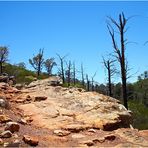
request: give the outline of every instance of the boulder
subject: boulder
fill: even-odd
[[[1,139],[2,138],[8,138],[12,137],[12,133],[8,130],[5,131],[0,134]]]
[[[13,133],[14,132],[18,132],[20,128],[19,124],[15,122],[7,122],[6,125],[5,130],[9,130]]]
[[[37,146],[39,142],[38,138],[36,137],[31,136],[27,135],[24,135],[23,137],[23,141],[28,144],[32,146]]]
[[[62,79],[60,77],[56,76],[52,76],[50,77],[49,78],[49,84],[52,86],[59,86],[63,84]]]
[[[61,86],[63,83],[60,77],[56,76],[51,76],[47,79],[34,81],[30,83],[27,87],[28,88],[33,88],[41,86]]]

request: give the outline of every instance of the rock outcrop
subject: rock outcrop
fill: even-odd
[[[105,130],[111,130],[116,129],[122,127],[130,127],[132,120],[131,112],[126,109],[119,101],[113,98],[94,92],[87,92],[82,89],[70,87],[71,88],[64,88],[60,86],[54,86],[54,87],[50,85],[50,79],[45,79],[47,80],[35,81],[30,84],[27,88],[22,90],[23,93],[19,96],[23,101],[18,107],[23,110],[29,116],[30,114],[33,119],[32,123],[39,127],[43,126],[49,129],[57,129],[55,128],[63,129],[71,131],[81,131],[86,129],[93,128]],[[35,102],[32,101],[24,104],[25,100],[24,99],[26,95],[29,95]],[[14,101],[18,101],[21,103],[20,99]],[[37,101],[41,101],[42,99],[42,103]]]
[[[89,146],[99,147],[148,147],[148,134],[147,130],[143,131],[138,131],[137,129],[131,128],[130,124],[132,124],[132,115],[131,111],[127,110],[119,101],[113,98],[94,92],[87,92],[83,89],[71,87],[67,88],[62,87],[59,82],[53,84],[53,80],[51,77],[50,79],[40,80],[34,81],[25,88],[19,90],[13,87],[6,83],[0,83],[0,97],[6,101],[10,104],[10,109],[3,107],[4,102],[2,100],[2,106],[0,106],[1,111],[0,118],[1,125],[0,130],[1,130],[0,137],[0,145],[13,147],[14,146],[19,147],[17,146],[26,147],[30,146],[49,147],[91,147]]]

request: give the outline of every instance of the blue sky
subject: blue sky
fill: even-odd
[[[140,73],[147,69],[148,65],[147,61],[148,57],[148,44],[144,46],[144,42],[148,40],[148,2],[111,2],[89,2],[82,2],[78,1],[72,2],[36,2],[0,2],[0,45],[5,45],[9,47],[10,51],[9,61],[12,63],[25,62],[28,68],[31,68],[27,60],[39,51],[40,48],[44,48],[45,58],[54,57],[59,63],[56,53],[63,55],[69,54],[66,59],[76,62],[77,69],[80,69],[81,62],[83,62],[84,70],[91,77],[97,70],[97,74],[95,80],[101,83],[106,83],[106,77],[102,63],[102,56],[105,56],[109,53],[113,52],[112,43],[106,25],[107,16],[110,16],[115,19],[118,19],[118,15],[123,11],[126,17],[135,16],[127,23],[128,30],[126,34],[127,39],[132,42],[136,42],[136,44],[128,44],[127,46],[126,53],[129,65],[132,69],[130,73],[132,74],[137,73],[129,81],[135,81]],[[115,77],[113,81],[120,81],[120,77]]]

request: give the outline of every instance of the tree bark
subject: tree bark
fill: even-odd
[[[2,74],[3,73],[2,64],[0,61],[0,74]]]

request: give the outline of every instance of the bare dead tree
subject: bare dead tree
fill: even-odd
[[[84,72],[83,63],[81,63],[81,74],[82,84],[83,88],[85,86],[84,77]]]
[[[87,85],[86,88],[88,92],[90,89],[90,81],[88,77],[88,74],[86,74],[86,83]]]
[[[92,77],[91,90],[94,91],[94,77],[95,77],[97,72],[96,71]]]
[[[64,85],[65,81],[65,75],[64,72],[65,74],[64,69],[64,60],[67,55],[63,56],[63,57],[58,54],[55,54],[59,57],[60,61],[60,68],[62,79]]]
[[[31,59],[29,59],[29,62],[34,69],[36,70],[37,74],[37,76],[39,76],[41,72],[44,61],[43,55],[44,51],[43,49],[40,49],[38,54]]]
[[[66,73],[68,86],[69,88],[71,81],[71,73],[72,65],[70,60],[67,65],[67,69]]]
[[[73,62],[73,81],[75,87],[76,81],[76,73],[75,62]]]
[[[109,22],[107,26],[108,28],[108,30],[112,40],[114,50],[115,54],[115,56],[119,62],[120,64],[121,73],[122,85],[122,90],[124,105],[128,110],[127,95],[127,68],[125,55],[125,51],[126,47],[125,46],[127,42],[127,39],[125,39],[125,34],[127,30],[126,29],[126,25],[129,19],[125,18],[124,13],[120,13],[122,14],[119,14],[119,21],[120,22],[116,21],[110,17],[109,18],[109,19],[111,22],[117,29],[120,35],[120,49],[118,46],[115,39],[115,31]]]
[[[115,60],[109,59],[105,60],[104,56],[103,58],[103,62],[104,66],[107,71],[107,76],[108,74],[107,78],[108,80],[108,84],[109,96],[113,97],[112,96],[112,81],[111,80],[116,71],[115,66],[114,68],[114,64]]]
[[[0,49],[0,74],[3,73],[3,63],[4,63],[8,60],[8,56],[9,52],[8,47],[4,46],[1,46]]]

